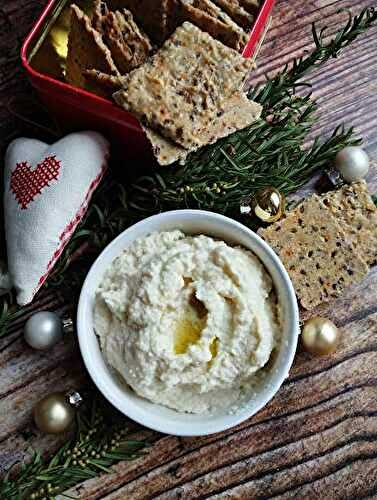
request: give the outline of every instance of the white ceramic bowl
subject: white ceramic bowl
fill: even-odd
[[[278,390],[288,374],[295,355],[299,330],[297,300],[289,277],[278,257],[260,237],[241,224],[231,219],[215,213],[197,210],[178,210],[159,214],[143,220],[126,230],[107,246],[94,263],[84,283],[81,293],[78,309],[77,325],[80,348],[86,366],[95,384],[105,397],[122,413],[147,427],[165,433],[183,436],[197,436],[220,432],[238,424],[252,416],[268,403]],[[164,231],[178,229],[188,234],[204,234],[221,239],[231,244],[237,244],[249,249],[258,256],[272,277],[282,308],[284,321],[281,346],[272,366],[264,382],[256,396],[236,414],[221,413],[212,416],[184,414],[150,402],[140,397],[118,381],[104,361],[93,327],[93,311],[95,294],[103,275],[115,258],[137,238],[144,236],[154,231]]]

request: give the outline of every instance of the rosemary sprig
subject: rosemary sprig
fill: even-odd
[[[353,137],[353,129],[346,130],[339,126],[327,140],[316,139],[308,150],[302,150],[302,144],[310,129],[309,122],[312,118],[312,109],[305,108],[297,121],[291,117],[282,120],[274,125],[261,121],[215,147],[210,154],[193,159],[183,167],[165,173],[143,178],[134,185],[129,206],[145,213],[186,207],[210,209],[239,219],[240,202],[245,197],[252,196],[258,189],[268,186],[274,186],[286,194],[292,193],[308,181],[314,172],[328,165],[338,151],[347,146],[360,144],[361,140]],[[304,122],[304,113],[308,122]]]
[[[298,88],[310,88],[310,84],[301,80],[310,71],[317,68],[339,53],[360,35],[376,23],[377,15],[374,8],[368,8],[347,22],[329,42],[325,42],[326,27],[319,31],[313,25],[314,51],[296,60],[263,86],[251,90],[248,96],[264,105],[263,120],[191,156],[186,166],[169,168],[138,179],[126,190],[121,183],[109,179],[96,194],[87,215],[67,247],[48,282],[48,286],[69,284],[77,290],[92,260],[104,246],[129,225],[148,214],[172,208],[196,207],[214,210],[238,217],[240,199],[267,185],[273,185],[287,194],[296,190],[310,179],[313,173],[327,165],[338,151],[348,145],[359,144],[360,140],[354,137],[352,128],[338,127],[327,140],[316,139],[306,151],[303,146],[310,132],[317,106],[310,95],[295,95]],[[114,409],[110,417],[106,416],[101,405],[94,403],[91,409],[86,406],[79,412],[76,435],[49,462],[36,453],[30,463],[22,465],[18,475],[8,474],[0,484],[0,497],[12,500],[28,498],[54,498],[56,494],[84,480],[106,471],[117,461],[137,458],[144,443],[127,439],[127,432],[122,426],[122,422],[114,422]],[[0,337],[6,333],[6,327],[16,314],[13,295],[0,296]],[[94,389],[88,394],[96,394]]]
[[[289,194],[305,183],[315,171],[326,166],[344,146],[360,144],[360,140],[353,137],[353,131],[338,127],[330,138],[320,143],[318,138],[308,151],[303,152],[303,145],[310,131],[317,105],[310,95],[311,84],[302,80],[302,78],[331,59],[338,56],[342,50],[377,22],[377,11],[373,8],[365,8],[355,17],[349,16],[348,22],[326,43],[327,26],[318,31],[314,23],[311,29],[315,46],[312,52],[296,59],[262,87],[258,87],[249,91],[249,97],[262,104],[264,108],[261,121],[191,156],[184,168],[172,168],[136,182],[132,187],[134,195],[133,206],[164,210],[172,208],[191,207],[206,208],[233,216],[237,216],[240,198],[254,194],[259,188],[271,185]],[[299,97],[295,94],[298,88],[309,88],[307,96]]]
[[[314,172],[324,167],[332,161],[336,153],[346,146],[360,144],[360,139],[354,137],[352,128],[337,127],[330,138],[322,141],[317,138],[307,150],[303,148],[312,126],[317,105],[310,96],[310,84],[301,80],[309,72],[321,66],[340,52],[363,33],[376,24],[377,12],[375,8],[366,8],[354,17],[349,16],[348,22],[326,43],[327,27],[318,31],[314,24],[312,30],[315,47],[312,52],[296,59],[262,87],[258,87],[249,91],[249,97],[264,105],[262,120],[191,156],[184,167],[177,166],[164,169],[138,179],[126,190],[120,182],[110,181],[98,192],[87,216],[67,247],[46,286],[69,284],[75,288],[80,284],[95,255],[115,236],[134,222],[150,214],[165,210],[189,207],[213,210],[235,217],[239,217],[239,203],[243,197],[252,195],[260,188],[271,185],[288,194],[295,191],[309,180]],[[0,336],[5,334],[10,314],[14,314],[14,306],[8,307],[9,298],[0,296]],[[307,95],[301,96],[295,95],[298,88],[309,89]],[[107,196],[109,184],[111,188],[111,196]],[[79,264],[72,267],[72,260]],[[65,272],[70,266],[70,273]]]
[[[22,464],[15,477],[10,470],[0,484],[0,498],[9,500],[38,499],[52,499],[58,494],[81,482],[103,473],[111,472],[111,466],[121,460],[131,460],[143,455],[142,449],[146,446],[145,442],[130,438],[128,429],[124,425],[124,418],[120,417],[106,402],[95,397],[93,401],[85,404],[77,413],[76,433],[73,439],[69,441],[49,460],[44,459],[39,453],[35,452],[30,462]]]
[[[267,83],[261,88],[252,89],[249,94],[250,98],[255,100],[263,105],[265,112],[270,110],[276,106],[284,105],[285,100],[290,98],[298,87],[311,86],[301,80],[309,73],[328,62],[332,58],[337,58],[341,51],[348,46],[371,27],[374,26],[377,20],[377,10],[373,7],[365,8],[357,15],[353,17],[350,12],[348,21],[326,44],[325,40],[327,36],[328,26],[322,28],[318,31],[314,22],[312,26],[312,34],[315,46],[312,52],[294,60],[291,65],[287,64],[283,70],[273,79],[268,79]]]

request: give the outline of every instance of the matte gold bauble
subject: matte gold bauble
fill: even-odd
[[[310,319],[304,325],[301,336],[302,343],[306,351],[318,356],[327,355],[335,351],[339,340],[339,330],[333,322],[325,318],[317,316]]]
[[[285,209],[285,196],[273,187],[268,187],[258,191],[252,200],[251,208],[254,215],[263,222],[268,223],[272,223],[277,221],[283,216]]]
[[[55,392],[45,397],[40,401],[37,404],[34,409],[34,422],[40,431],[50,434],[58,434],[67,430],[72,423],[75,417],[75,411],[69,402],[65,393]]]

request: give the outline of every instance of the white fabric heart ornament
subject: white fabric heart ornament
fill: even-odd
[[[51,145],[34,139],[20,138],[13,141],[8,147],[5,158],[5,181],[4,210],[9,274],[11,282],[17,293],[17,301],[20,306],[30,302],[44,282],[85,213],[92,195],[101,180],[106,169],[109,152],[109,144],[103,136],[95,132],[87,131],[71,134]]]

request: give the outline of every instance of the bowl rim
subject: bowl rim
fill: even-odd
[[[220,214],[210,211],[191,209],[183,209],[158,213],[142,220],[131,226],[120,234],[106,246],[93,263],[84,281],[80,294],[77,312],[77,330],[80,350],[85,365],[92,380],[97,388],[108,401],[123,414],[142,425],[158,432],[180,436],[203,436],[224,431],[241,423],[257,413],[274,397],[289,374],[296,352],[299,333],[299,313],[297,300],[292,283],[287,272],[279,258],[269,245],[257,234],[246,226],[235,220]],[[192,432],[193,423],[188,419],[187,424],[179,423],[179,432],[172,432],[172,421],[164,422],[160,415],[155,420],[152,413],[147,416],[144,410],[135,408],[134,404],[126,405],[131,400],[125,391],[122,404],[110,389],[116,389],[116,382],[96,365],[95,355],[88,339],[94,335],[97,348],[100,349],[94,329],[88,327],[87,322],[89,295],[87,288],[102,266],[101,277],[107,268],[103,270],[103,262],[110,257],[113,261],[120,252],[112,255],[114,248],[132,231],[136,231],[143,226],[158,222],[165,218],[177,218],[178,226],[180,218],[195,217],[204,217],[230,224],[251,240],[274,266],[279,275],[281,284],[287,293],[287,303],[289,307],[289,324],[290,328],[289,341],[285,346],[285,360],[276,380],[260,391],[263,396],[253,408],[243,409],[231,416],[226,423],[221,424],[221,415],[216,421],[203,426],[203,430]],[[257,255],[264,265],[266,265],[261,256]],[[150,234],[154,229],[150,229],[145,235]],[[191,415],[178,412],[177,415]],[[114,386],[112,388],[108,386],[108,382]],[[141,236],[134,236],[133,241]],[[152,406],[159,406],[149,401]],[[106,363],[101,351],[102,360]],[[124,245],[125,249],[130,243]]]

